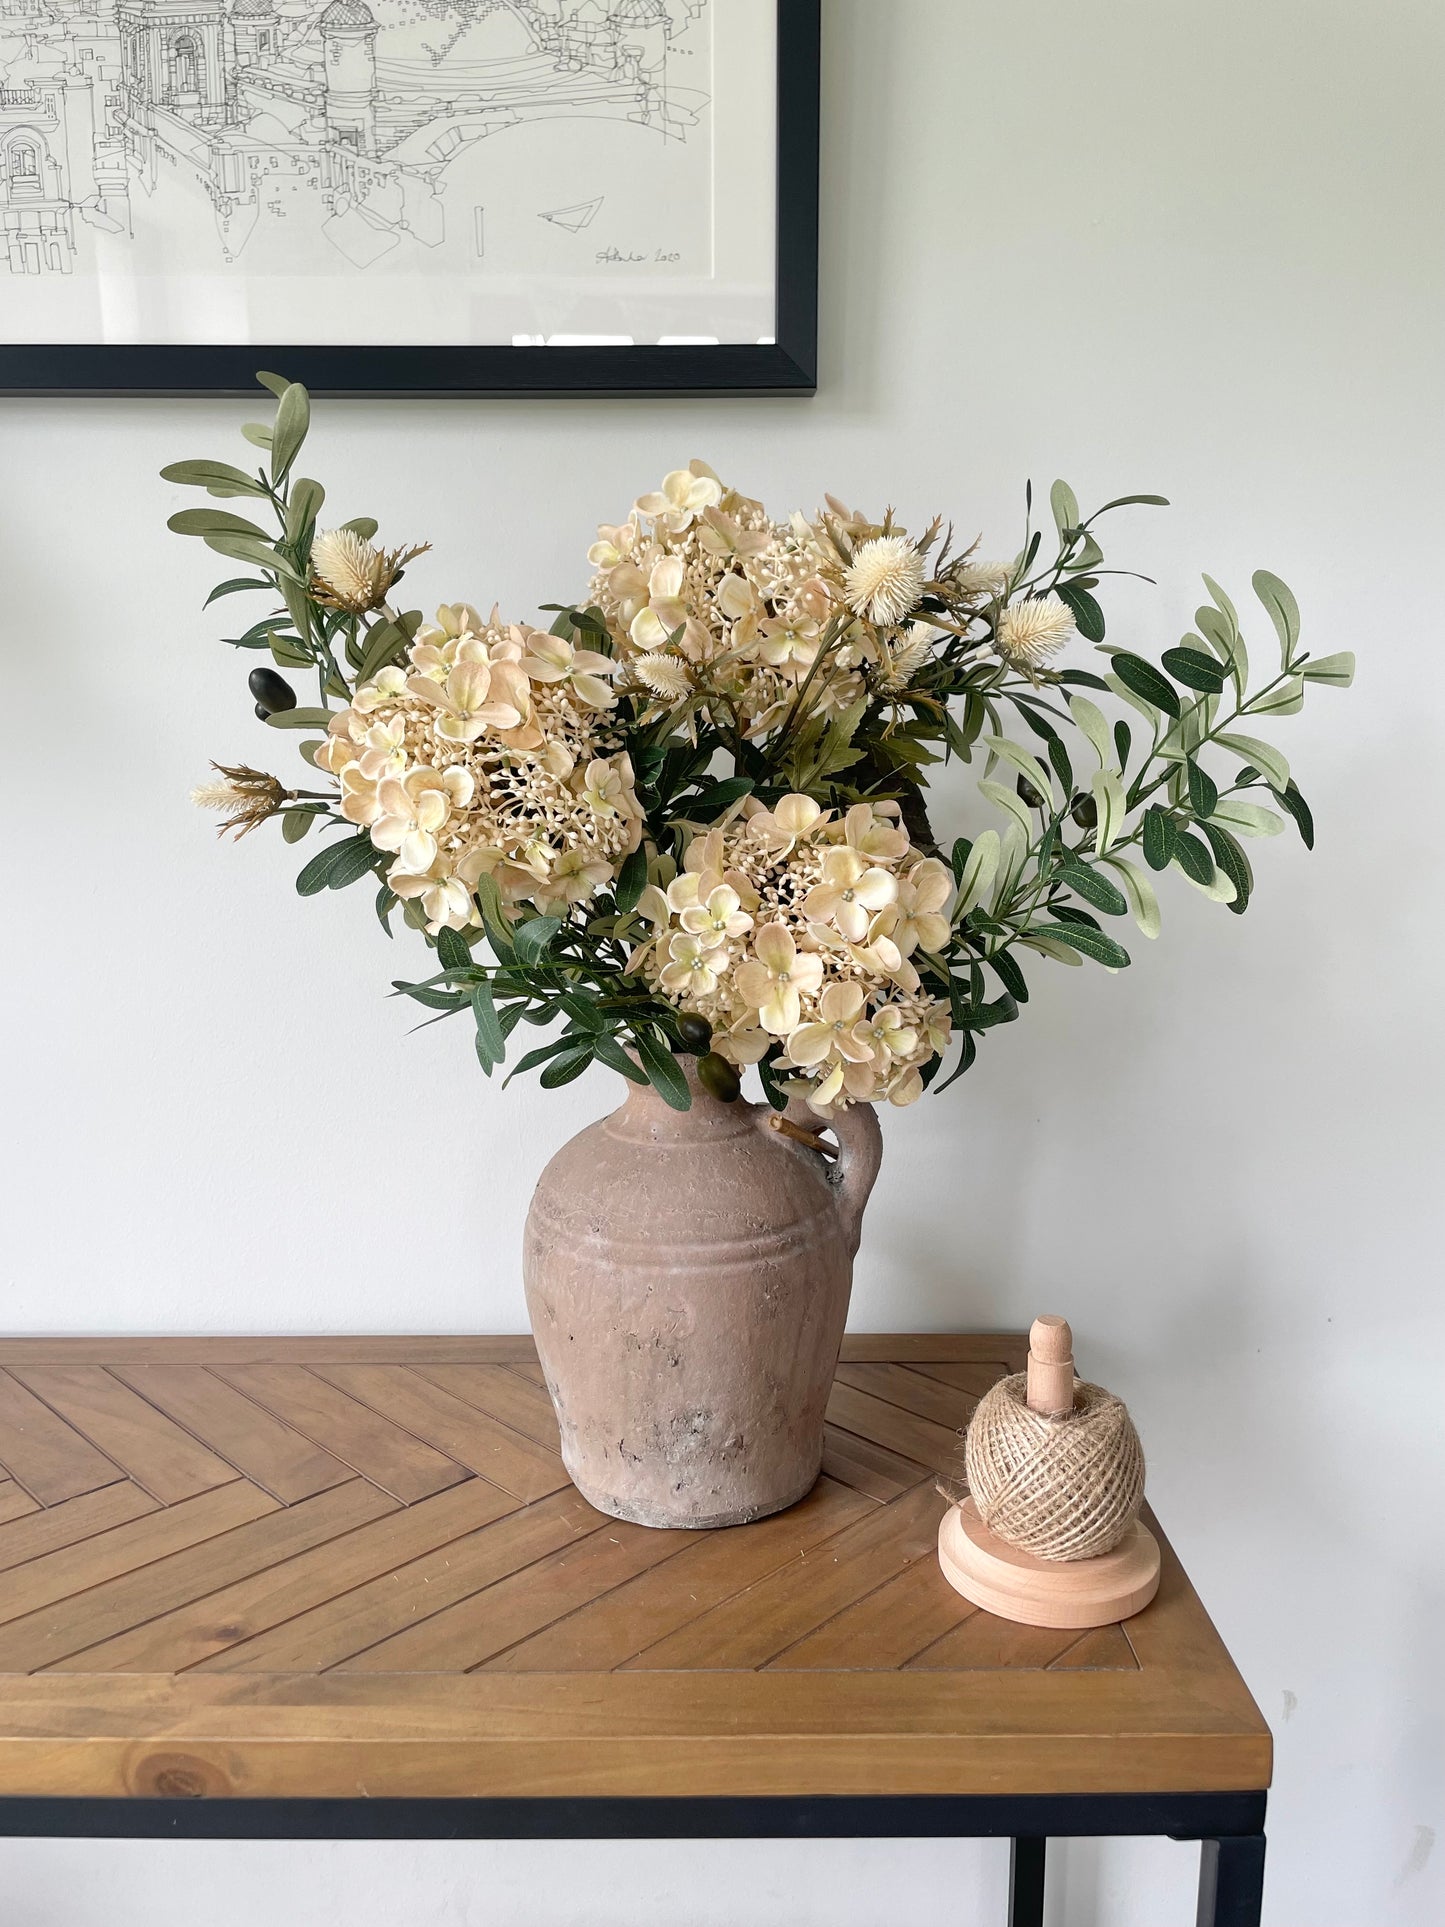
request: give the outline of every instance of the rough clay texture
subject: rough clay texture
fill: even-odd
[[[532,1328],[560,1427],[564,1462],[585,1498],[609,1514],[649,1526],[700,1528],[742,1523],[785,1508],[811,1489],[821,1464],[825,1407],[844,1332],[862,1213],[882,1152],[874,1108],[860,1104],[840,1114],[838,1165],[769,1129],[766,1107],[715,1101],[691,1078],[692,1108],[673,1112],[649,1087],[630,1085],[623,1107],[566,1143],[544,1170],[529,1211],[524,1242],[524,1279]]]

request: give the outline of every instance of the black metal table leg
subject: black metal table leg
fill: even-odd
[[[1047,1838],[1036,1836],[1022,1836],[1011,1839],[1009,1927],[1043,1927]]]
[[[1202,1840],[1197,1927],[1261,1927],[1266,1836],[1262,1833]]]

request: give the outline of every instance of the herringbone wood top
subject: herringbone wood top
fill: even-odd
[[[934,1486],[981,1391],[1023,1358],[1021,1337],[849,1337],[833,1391],[823,1478],[801,1505],[752,1526],[702,1533],[652,1531],[598,1514],[568,1483],[535,1353],[527,1338],[16,1340],[0,1343],[0,1793],[290,1795],[943,1793],[1246,1790],[1268,1784],[1270,1740],[1259,1713],[1167,1544],[1159,1599],[1128,1625],[1082,1634],[1017,1627],[972,1608],[942,1580],[933,1546],[945,1503]]]

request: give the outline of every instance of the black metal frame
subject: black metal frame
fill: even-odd
[[[952,1837],[1007,1838],[1012,1844],[1009,1927],[1042,1927],[1046,1845],[1049,1837],[1161,1836],[1202,1843],[1197,1927],[1260,1927],[1262,1900],[1266,1793],[1225,1793],[978,1796],[872,1796],[481,1799],[109,1798],[0,1797],[0,1835],[119,1838],[396,1840],[409,1839],[782,1838]]]
[[[411,397],[447,395],[512,396],[814,393],[817,377],[820,0],[778,0],[776,338],[772,345],[584,347],[424,346],[0,344],[0,395],[249,395],[257,368],[274,368],[321,395]]]

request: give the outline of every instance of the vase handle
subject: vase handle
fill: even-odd
[[[842,1109],[830,1121],[830,1127],[839,1144],[839,1156],[828,1178],[837,1191],[837,1202],[850,1255],[856,1254],[861,1238],[863,1214],[880,1168],[882,1153],[882,1136],[875,1105],[859,1101]]]

